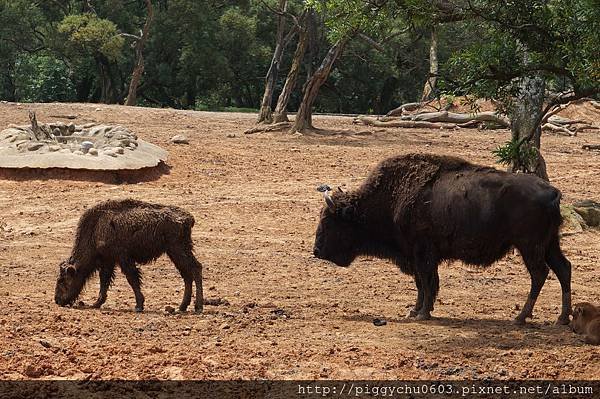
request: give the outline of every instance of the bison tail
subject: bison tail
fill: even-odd
[[[557,220],[557,228],[562,224],[562,218],[560,208],[560,203],[562,195],[558,189],[554,189],[553,198],[549,201],[548,206],[552,220]]]

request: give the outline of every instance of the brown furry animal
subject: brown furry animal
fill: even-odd
[[[195,312],[202,312],[203,306],[202,275],[202,267],[193,254],[193,246],[191,231],[195,221],[193,215],[180,208],[129,199],[125,200],[110,200],[99,204],[85,211],[78,223],[75,241],[70,258],[61,263],[55,291],[55,302],[62,307],[74,303],[88,280],[98,271],[100,276],[100,289],[98,298],[93,307],[99,308],[106,300],[108,290],[114,278],[115,265],[118,264],[125,275],[134,292],[136,300],[136,311],[141,312],[144,307],[144,297],[141,291],[141,274],[135,264],[146,264],[166,253],[173,262],[184,280],[185,286],[184,294],[179,309],[184,312],[190,303],[192,294],[192,281],[196,284]]]
[[[427,154],[408,154],[387,159],[378,164],[360,187],[350,192],[325,193],[325,205],[322,209],[313,251],[315,257],[327,260],[344,267],[349,266],[357,256],[366,255],[388,259],[395,263],[401,271],[414,277],[418,293],[416,303],[408,316],[423,320],[429,319],[439,288],[438,265],[445,260],[461,260],[468,264],[486,267],[501,258],[514,246],[518,249],[530,274],[531,286],[528,298],[516,320],[521,325],[531,314],[550,269],[556,274],[562,288],[562,310],[557,323],[568,324],[571,310],[571,264],[562,253],[559,243],[559,227],[561,223],[560,204],[561,192],[547,182],[528,174],[514,174],[470,163],[460,158]],[[464,286],[465,290],[484,289]]]
[[[583,303],[579,303],[574,306],[573,314],[573,318],[570,324],[573,331],[578,334],[585,334],[585,342],[589,344],[600,345],[600,308],[586,302]]]

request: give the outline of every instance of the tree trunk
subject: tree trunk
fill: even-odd
[[[263,123],[261,122],[272,123],[272,111],[271,107],[274,88],[279,70],[284,47],[285,18],[281,15],[278,16],[276,42],[275,48],[269,69],[265,78],[265,88],[259,113],[257,123]],[[279,0],[278,10],[281,12],[285,12],[287,7],[287,0]]]
[[[118,94],[114,76],[113,71],[111,67],[110,62],[104,55],[99,55],[95,58],[98,65],[100,76],[100,83],[101,89],[100,102],[108,104],[113,104],[117,103]]]
[[[290,132],[301,132],[312,128],[312,107],[320,88],[326,81],[330,73],[335,62],[340,56],[349,38],[345,37],[336,42],[329,50],[319,67],[305,84],[303,90],[303,99],[296,115],[295,122]]]
[[[430,56],[429,61],[430,63],[429,76],[425,84],[422,95],[421,102],[427,101],[432,94],[436,86],[439,66],[438,64],[437,49],[438,38],[437,37],[437,29],[434,25],[431,32]]]
[[[513,141],[522,141],[523,151],[520,153],[528,153],[533,148],[536,155],[531,159],[515,159],[509,169],[513,172],[521,171],[527,173],[532,173],[537,175],[543,179],[548,180],[545,162],[540,152],[541,138],[541,128],[540,124],[542,117],[545,88],[545,80],[538,72],[536,74],[522,78],[520,84],[520,91],[513,111],[511,116],[512,128],[512,137]]]
[[[140,39],[137,42],[135,46],[136,60],[129,87],[127,99],[125,105],[130,106],[136,105],[137,99],[137,91],[144,69],[143,49],[148,37],[150,28],[153,18],[153,8],[151,0],[145,0],[147,11],[147,16]]]
[[[273,123],[285,122],[289,121],[287,115],[287,107],[291,94],[295,88],[301,65],[308,43],[308,34],[307,27],[304,25],[300,28],[297,46],[293,58],[291,66],[281,93],[278,99],[273,118]]]

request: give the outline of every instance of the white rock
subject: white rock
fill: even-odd
[[[170,142],[174,144],[189,144],[189,141],[185,135],[181,134],[177,135],[176,135],[170,139]]]

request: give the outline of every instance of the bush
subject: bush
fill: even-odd
[[[74,101],[76,97],[76,92],[67,67],[63,62],[51,56],[45,55],[29,55],[21,58],[17,61],[15,78],[16,96],[18,101],[29,102],[55,102],[53,101],[65,102]]]

